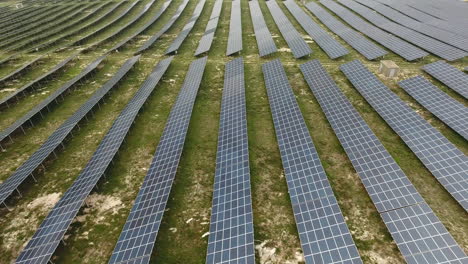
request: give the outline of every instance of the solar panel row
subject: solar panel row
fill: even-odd
[[[83,105],[58,128],[47,139],[22,165],[20,165],[12,175],[0,184],[0,203],[4,203],[7,198],[41,165],[64,140],[78,124],[103,98],[130,70],[138,60],[140,56],[135,56],[126,61],[116,74],[89,98]]]
[[[26,70],[30,68],[37,62],[43,58],[43,56],[39,56],[30,61],[29,61],[22,65],[17,69],[12,72],[1,78],[0,79],[0,84],[4,84],[3,83],[12,79],[23,73]]]
[[[275,22],[283,37],[287,43],[293,54],[294,58],[300,58],[308,55],[312,53],[312,50],[291,23],[276,2],[277,1],[267,1],[266,3]]]
[[[433,63],[427,64],[422,67],[422,69],[433,77],[440,81],[447,86],[452,89],[465,98],[468,99],[468,74],[461,71],[447,63],[443,61],[438,61]]]
[[[220,118],[214,187],[206,264],[222,263],[240,263],[251,264],[255,263],[252,204],[251,197],[247,126],[243,58],[238,58],[227,63],[225,68],[224,85]]]
[[[405,259],[409,263],[461,263],[467,259],[466,255],[425,202],[404,173],[379,140],[318,61],[314,60],[299,66],[308,84],[318,101],[340,142],[357,172],[363,184]]]
[[[223,0],[217,0],[214,4],[210,19],[207,24],[204,34],[199,42],[199,44],[196,51],[194,55],[197,56],[201,54],[209,51],[211,47],[218,23],[222,8]]]
[[[206,0],[200,0],[196,7],[195,8],[191,18],[189,20],[184,27],[177,37],[172,43],[166,51],[165,54],[167,55],[178,51],[178,50],[182,44],[193,28],[198,19],[199,18],[202,11],[206,2]]]
[[[297,4],[294,0],[287,0],[283,2],[290,12],[292,14],[302,27],[312,38],[327,54],[331,59],[335,59],[342,56],[346,55],[350,52],[324,30],[307,15]]]
[[[430,25],[427,25],[409,17],[391,8],[379,3],[372,0],[355,0],[358,2],[369,7],[378,12],[389,19],[403,26],[411,29],[431,37],[445,43],[458,48],[465,51],[468,51],[468,38],[461,36],[455,34],[438,28]]]
[[[71,56],[62,61],[50,70],[34,80],[19,88],[12,93],[0,99],[0,107],[6,106],[8,107],[13,103],[13,99],[18,99],[19,96],[23,94],[24,95],[28,91],[35,88],[35,86],[40,86],[42,82],[50,78],[60,70],[69,62],[75,58],[77,58],[75,54]]]
[[[358,31],[379,43],[383,46],[391,50],[402,57],[407,61],[411,61],[422,58],[428,55],[428,53],[411,44],[392,35],[369,23],[335,2],[330,0],[320,0],[320,4],[321,3]]]
[[[71,186],[64,194],[49,213],[31,239],[22,251],[16,261],[16,263],[47,263],[51,258],[65,233],[83,204],[86,198],[95,186],[108,167],[118,150],[136,117],[139,111],[151,93],[169,65],[173,57],[163,60],[158,64],[150,77],[146,80],[114,122],[112,126],[106,134],[97,149],[80,174],[75,180]]]
[[[145,50],[152,46],[166,31],[170,29],[180,16],[186,7],[189,1],[190,0],[184,0],[179,6],[175,13],[167,23],[154,35],[149,39],[140,47],[136,53],[140,53]]]
[[[268,28],[266,24],[261,10],[259,4],[257,0],[249,1],[249,7],[255,35],[259,52],[260,57],[266,56],[273,53],[277,51],[277,48]]]
[[[275,130],[294,214],[297,227],[306,263],[362,263],[358,252],[339,207],[308,130],[281,63],[278,59],[264,64],[262,68],[274,123]]]
[[[341,65],[340,69],[344,73],[354,86],[376,111],[399,136],[421,161],[425,166],[465,210],[468,210],[468,178],[466,177],[468,170],[468,157],[449,141],[436,129],[432,126],[412,109],[387,87],[381,82],[358,60]]]
[[[154,14],[150,20],[140,27],[132,34],[112,47],[110,50],[113,51],[113,50],[117,50],[141,34],[145,31],[157,21],[166,10],[172,2],[172,0],[168,0],[163,3],[163,4]],[[149,4],[146,5],[148,9],[152,6]],[[143,12],[141,13],[145,13],[147,12]]]
[[[239,52],[242,50],[242,33],[241,10],[241,0],[232,0],[231,10],[230,25],[229,31],[227,48],[226,55],[229,56]]]
[[[18,129],[23,129],[27,122],[30,122],[32,125],[32,119],[40,114],[42,117],[42,111],[47,110],[49,106],[73,86],[83,79],[91,74],[97,67],[106,56],[101,56],[96,60],[91,63],[83,70],[79,74],[56,90],[49,96],[20,118],[15,121],[12,125],[0,132],[0,142],[2,142],[7,138],[11,138],[11,134]]]
[[[400,25],[389,20],[372,10],[352,0],[337,0],[348,8],[359,14],[378,27],[387,31],[433,54],[450,61],[460,59],[468,55],[465,51],[456,48],[422,34],[416,31]]]
[[[422,105],[446,124],[467,140],[468,140],[468,108],[452,98],[421,76],[410,78],[403,81],[399,82],[399,86],[403,88],[407,92]]]
[[[138,194],[111,256],[109,263],[148,263],[150,258],[166,206],[182,152],[194,102],[200,85],[207,60],[207,57],[203,57],[192,62],[186,75],[184,83],[180,91],[176,102],[173,106],[150,167]]]
[[[379,57],[381,57],[387,54],[386,51],[364,37],[364,36],[345,25],[340,21],[330,14],[317,4],[313,2],[308,2],[306,6],[318,19],[332,31],[339,36],[346,42],[350,45],[369,60],[373,60]]]

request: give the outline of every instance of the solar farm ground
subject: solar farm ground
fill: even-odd
[[[380,60],[369,61],[326,27],[298,1],[301,7],[329,34],[351,52],[347,55],[333,60],[308,36],[280,0],[278,4],[294,26],[306,40],[313,52],[310,56],[295,60],[263,0],[259,3],[269,29],[279,51],[264,58],[259,57],[247,0],[241,2],[243,50],[237,56],[225,57],[229,30],[231,1],[225,0],[201,85],[195,103],[182,156],[151,259],[151,263],[204,263],[206,256],[216,158],[217,142],[225,64],[235,57],[243,57],[245,65],[245,83],[256,257],[257,263],[303,263],[302,253],[282,165],[262,72],[262,64],[277,58],[281,60],[334,192],[364,263],[404,263],[403,258],[367,193],[299,69],[299,65],[313,59],[319,60],[409,178],[419,192],[464,251],[468,253],[468,214],[438,182],[400,138],[373,109],[339,70],[340,65],[358,58],[376,75]],[[55,263],[104,263],[108,261],[150,164],[172,106],[182,85],[190,63],[197,58],[193,55],[207,23],[215,1],[208,0],[199,19],[176,55],[163,78],[140,112],[106,175],[87,199],[51,260]],[[143,52],[139,62],[106,98],[100,109],[80,125],[55,158],[48,159],[36,175],[37,183],[30,178],[19,189],[21,196],[16,194],[7,200],[7,207],[0,207],[0,264],[14,261],[48,213],[84,167],[120,112],[159,61],[167,57],[163,54],[191,16],[198,1],[190,1],[180,18],[152,47]],[[162,16],[134,41],[109,54],[94,74],[76,86],[55,106],[24,133],[16,133],[0,154],[0,183],[9,177],[43,142],[129,59],[138,48],[167,23],[183,0],[173,0]],[[107,37],[129,21],[143,9],[148,0],[143,0],[117,23],[80,44],[62,49],[56,49],[76,41],[115,18],[134,1],[124,3],[108,16],[84,30],[37,52],[29,52],[0,66],[0,76],[4,76],[40,55],[48,54],[23,74],[0,85],[0,99],[43,74],[61,61],[91,44]],[[112,39],[81,53],[51,80],[9,107],[0,109],[0,130],[3,130],[76,75],[87,65],[148,22],[165,1],[157,1],[142,18]],[[378,78],[468,156],[468,142],[420,105],[397,85],[398,81],[420,74],[463,105],[468,106],[468,101],[421,70],[421,66],[441,59],[432,55],[409,63],[390,51],[385,58],[396,62],[402,70],[397,79]],[[468,64],[468,57],[449,63],[460,70]],[[43,1],[47,5],[76,5],[74,1]],[[6,58],[15,52],[0,48],[0,59]],[[114,1],[96,12],[95,16],[103,14],[113,6]],[[70,23],[87,15],[88,10],[63,23]],[[78,28],[79,24],[59,33],[64,35]],[[1,1],[4,6],[15,1]]]

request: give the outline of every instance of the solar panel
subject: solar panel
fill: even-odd
[[[219,129],[216,168],[214,183],[214,188],[206,264],[220,263],[255,263],[255,257],[250,179],[246,109],[244,78],[244,67],[242,57],[226,63],[223,95]]]
[[[20,118],[7,128],[0,132],[0,142],[2,142],[7,138],[11,138],[11,134],[18,129],[23,129],[23,126],[25,126],[28,121],[32,124],[32,118],[36,116],[41,115],[42,117],[42,111],[47,110],[49,105],[50,105],[59,98],[58,97],[63,95],[65,91],[66,91],[73,86],[78,82],[92,73],[106,56],[105,55],[100,57],[96,60],[91,63],[75,77],[63,85],[49,96]]]
[[[172,57],[160,62],[156,67],[150,77],[146,80],[114,122],[111,128],[106,134],[91,158],[80,174],[75,180],[72,185],[64,194],[49,213],[31,239],[22,251],[16,261],[16,263],[44,263],[48,262],[54,253],[65,233],[83,204],[86,198],[95,186],[108,167],[119,148],[142,106],[151,93],[169,65],[172,59]]]
[[[446,124],[467,140],[468,140],[468,108],[443,92],[437,87],[432,84],[421,76],[418,76],[399,82],[399,85],[422,105]]]
[[[170,29],[180,16],[186,7],[189,1],[190,0],[184,0],[179,6],[175,13],[167,23],[154,35],[149,39],[140,47],[136,53],[139,53],[147,49],[153,45],[166,31]]]
[[[447,63],[443,61],[438,61],[433,63],[424,65],[422,69],[433,77],[437,79],[462,96],[468,100],[468,75]]]
[[[43,58],[43,56],[39,56],[30,61],[27,62],[21,66],[17,69],[12,72],[1,78],[0,79],[0,84],[1,84],[12,79],[21,74],[27,69],[34,65],[36,62]]]
[[[196,7],[195,8],[191,18],[190,19],[186,24],[175,40],[172,43],[166,51],[165,54],[170,54],[176,52],[180,47],[193,28],[198,19],[199,18],[202,11],[206,2],[206,0],[200,0]]]
[[[332,31],[339,36],[346,42],[350,45],[369,60],[373,60],[379,57],[381,57],[387,54],[385,50],[376,45],[357,32],[345,25],[340,21],[326,11],[317,4],[313,2],[308,2],[306,6],[320,21]]]
[[[468,39],[450,32],[443,30],[433,26],[422,23],[384,5],[374,1],[375,0],[355,0],[358,2],[369,7],[378,12],[384,16],[397,23],[403,26],[411,29],[431,37],[440,41],[458,48],[465,51],[468,51]]]
[[[429,37],[409,28],[400,25],[389,20],[372,10],[352,0],[339,0],[337,1],[362,16],[370,22],[383,29],[433,54],[450,61],[460,59],[468,55],[466,52],[444,43]]]
[[[306,263],[362,263],[358,252],[335,197],[298,105],[280,61],[276,60],[263,64],[262,68],[274,123],[275,130],[285,174],[296,223]]]
[[[62,61],[50,70],[39,77],[18,89],[12,93],[0,99],[0,107],[2,107],[6,105],[8,108],[11,103],[12,103],[13,99],[18,99],[18,98],[21,94],[25,94],[27,91],[32,89],[36,86],[39,86],[42,82],[51,77],[60,70],[70,61],[77,57],[76,56],[75,54],[71,56]]]
[[[239,52],[242,50],[242,33],[241,10],[241,0],[232,0],[230,23],[229,33],[228,38],[227,50],[226,55],[229,56]]]
[[[358,31],[379,43],[383,46],[391,50],[402,57],[407,61],[411,61],[422,58],[428,55],[428,53],[413,45],[386,32],[377,27],[376,27],[359,17],[342,6],[333,1],[329,0],[319,0],[325,6]]]
[[[447,253],[446,263],[460,263],[466,256],[414,187],[401,169],[346,97],[318,61],[314,60],[299,66],[308,84],[318,101],[340,142],[352,163],[378,211],[405,259],[409,263],[444,263],[433,261],[425,261],[442,252]]]
[[[149,261],[166,206],[182,152],[194,102],[200,85],[207,60],[207,56],[192,62],[187,73],[184,83],[180,91],[176,102],[173,106],[156,151],[152,162],[132,208],[111,256],[109,263],[148,263]]]
[[[257,0],[249,1],[249,7],[255,35],[259,52],[260,57],[266,56],[273,53],[277,51],[277,48],[269,30],[266,24],[261,10],[259,4]]]
[[[312,51],[308,45],[291,23],[275,1],[267,1],[266,3],[275,22],[283,37],[287,43],[293,54],[294,58],[300,58],[308,55],[312,53]]]
[[[344,56],[350,52],[324,30],[307,15],[297,4],[294,0],[287,0],[283,2],[290,12],[295,18],[303,28],[327,54],[331,59],[335,59],[339,57]]]
[[[196,51],[194,55],[197,56],[201,54],[209,51],[211,47],[218,23],[219,19],[221,13],[223,0],[216,0],[209,20],[205,29],[204,35],[202,37],[200,41]]]
[[[172,2],[172,0],[168,0],[163,3],[163,4],[154,14],[150,20],[143,25],[135,32],[131,35],[114,46],[111,50],[117,50],[135,38],[146,30],[155,23],[166,10]],[[151,7],[152,3],[148,3],[150,4],[147,4],[147,8]],[[142,13],[146,13],[144,12],[142,11]]]
[[[44,143],[21,165],[16,170],[12,175],[0,184],[0,203],[4,203],[7,198],[26,180],[28,176],[32,174],[54,151],[64,140],[78,124],[102,99],[129,71],[138,60],[140,56],[135,56],[126,61],[116,74],[98,90],[71,116],[58,128],[54,131]]]
[[[449,141],[436,129],[427,122],[373,75],[358,59],[342,65],[341,64],[340,69],[344,73],[354,86],[376,111],[399,136],[421,161],[425,166],[465,210],[468,210],[468,178],[466,177],[468,170],[468,157]]]

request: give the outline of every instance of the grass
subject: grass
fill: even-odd
[[[296,261],[295,254],[301,251],[278,149],[261,68],[262,64],[276,58],[282,61],[302,112],[334,191],[361,255],[366,263],[401,263],[403,259],[309,88],[302,77],[298,65],[311,59],[319,59],[441,220],[462,247],[468,250],[466,213],[441,186],[403,142],[379,116],[338,69],[339,65],[358,58],[375,73],[380,62],[368,61],[321,24],[319,20],[312,18],[349,50],[350,54],[333,61],[309,38],[281,2],[281,8],[299,32],[306,37],[313,51],[310,57],[298,60],[293,59],[263,0],[260,5],[268,26],[280,51],[266,58],[259,58],[247,0],[242,0],[243,56],[245,64],[246,94],[254,224],[256,245],[276,249],[276,263]],[[55,263],[103,263],[108,260],[148,168],[172,106],[175,101],[199,40],[204,31],[215,0],[208,0],[198,21],[176,56],[162,80],[148,100],[136,120],[111,167],[90,197],[66,235],[65,244],[60,246],[54,257]],[[222,12],[205,72],[194,107],[182,157],[153,253],[151,262],[164,263],[203,263],[205,259],[209,225],[224,67],[225,63],[232,59],[225,56],[229,26],[230,1],[224,1]],[[159,60],[164,56],[164,52],[191,16],[198,1],[191,1],[174,26],[143,54],[138,64],[107,97],[102,107],[76,130],[55,159],[46,162],[44,171],[37,173],[37,184],[30,180],[20,188],[23,197],[15,196],[7,202],[13,210],[0,209],[0,247],[2,252],[0,262],[10,262],[15,258],[53,205],[42,201],[58,199],[72,183],[91,156],[111,124]],[[96,73],[65,96],[63,101],[33,127],[27,129],[25,135],[17,134],[5,152],[0,153],[0,180],[4,180],[38,148],[54,130],[98,89],[129,58],[147,38],[159,31],[172,16],[183,0],[173,0],[166,12],[135,41],[130,42],[117,52],[111,53]],[[149,20],[163,2],[159,0],[143,17],[115,38],[81,55],[52,80],[10,108],[1,110],[0,128],[5,128],[115,44],[130,35]],[[145,0],[126,16],[100,34],[77,46],[53,53],[38,66],[30,69],[16,81],[7,83],[6,88],[15,89],[40,75],[71,54],[110,35],[124,25],[149,1]],[[382,80],[401,98],[409,104],[467,155],[468,143],[418,104],[396,84],[397,80]],[[403,69],[400,79],[422,74],[447,93],[466,105],[468,101],[422,72],[420,66],[438,59],[432,56],[416,62],[407,62],[391,53],[384,58],[393,60]],[[126,7],[128,3],[118,8],[114,13],[88,29],[59,42],[52,48],[37,53],[39,55],[76,40],[111,20]],[[28,55],[0,67],[0,77],[35,56]],[[468,62],[466,58],[451,64],[460,68]]]

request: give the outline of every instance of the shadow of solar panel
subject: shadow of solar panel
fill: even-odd
[[[259,52],[259,56],[262,57],[268,55],[277,51],[277,48],[269,30],[266,24],[261,10],[259,4],[257,0],[249,1],[249,7],[255,35]]]
[[[120,13],[121,14],[105,24],[96,29],[93,30],[93,31],[74,42],[69,45],[69,46],[78,45],[95,36],[99,34],[103,31],[112,26],[117,22],[127,15],[139,2],[140,4],[140,0],[135,0],[137,1],[131,2],[131,3],[125,10]]]
[[[278,5],[275,0],[271,1],[267,1],[266,3],[275,22],[283,37],[287,43],[293,54],[294,58],[300,58],[308,55],[312,53],[312,50],[294,27]]]
[[[0,203],[4,203],[7,198],[26,180],[28,176],[32,174],[53,152],[64,140],[78,124],[103,98],[129,71],[138,60],[140,56],[135,56],[126,61],[116,74],[98,90],[70,117],[58,128],[53,132],[51,136],[40,146],[38,150],[33,153],[12,175],[0,184]]]
[[[468,170],[468,157],[449,141],[442,134],[419,115],[373,75],[358,59],[342,65],[341,64],[340,69],[359,92],[366,100],[386,122],[401,138],[405,143],[415,154],[425,166],[465,210],[468,210],[468,178],[466,177]]]
[[[422,23],[403,14],[391,8],[377,2],[373,0],[357,0],[355,1],[372,9],[381,14],[387,18],[405,27],[426,35],[433,38],[457,48],[468,52],[468,39],[464,37],[458,35],[438,28],[433,26]]]
[[[138,194],[109,261],[109,263],[148,263],[150,258],[173,182],[181,155],[193,107],[202,78],[205,66],[207,61],[207,56],[192,62],[186,75],[184,83],[179,93],[177,100],[172,108],[167,122],[150,167]]]
[[[209,51],[211,47],[218,23],[219,19],[221,13],[223,0],[217,0],[214,4],[210,19],[207,24],[204,34],[201,39],[194,55],[197,56],[201,54]]]
[[[11,134],[20,128],[22,129],[29,121],[32,125],[32,118],[38,115],[42,115],[42,111],[47,110],[48,106],[58,99],[58,97],[63,95],[64,93],[78,82],[93,72],[101,62],[106,56],[105,55],[100,57],[94,61],[90,64],[76,76],[58,89],[28,112],[20,118],[7,128],[3,130],[0,134],[0,143],[7,138],[11,138]]]
[[[429,55],[428,53],[415,46],[388,33],[376,27],[359,17],[342,6],[333,1],[329,0],[320,0],[320,4],[321,3],[337,15],[351,26],[365,35],[379,43],[385,47],[391,50],[395,53],[399,55],[408,61],[412,61]]]
[[[437,79],[459,94],[463,96],[464,98],[468,99],[468,74],[458,70],[458,69],[443,61],[438,61],[433,63],[424,65],[422,69],[433,77]]]
[[[409,42],[433,54],[450,61],[460,59],[468,55],[466,52],[427,36],[409,28],[400,25],[389,20],[372,10],[352,0],[339,0],[337,1],[362,16],[366,19],[380,28]]]
[[[279,147],[297,227],[306,263],[363,263],[344,220],[317,152],[286,76],[285,72],[279,60],[274,61],[263,64],[262,68],[273,118],[276,135]]]
[[[191,18],[189,20],[184,27],[177,37],[172,43],[166,51],[165,54],[170,54],[176,52],[180,47],[193,28],[198,19],[199,18],[202,11],[206,2],[206,0],[200,0],[196,7],[195,8]]]
[[[132,40],[145,31],[157,21],[166,10],[172,2],[172,0],[168,0],[163,3],[163,4],[155,13],[152,18],[131,35],[114,46],[111,50],[117,50]],[[151,3],[147,5],[148,10],[150,8],[152,3]],[[142,11],[142,13],[147,13],[147,9],[146,11]],[[140,18],[136,18],[135,21],[138,19]]]
[[[242,33],[241,10],[241,0],[232,0],[230,23],[229,34],[228,39],[227,50],[226,55],[229,56],[239,52],[242,50]]]
[[[369,60],[373,60],[379,57],[381,57],[387,54],[385,50],[376,45],[357,32],[353,30],[345,25],[340,21],[326,11],[317,4],[313,2],[310,2],[305,5],[318,19],[332,31],[339,36],[350,45]]]
[[[285,5],[302,27],[312,38],[327,54],[331,59],[335,59],[339,57],[344,56],[350,52],[324,30],[316,23],[298,6],[294,0],[284,0]]]
[[[26,93],[28,91],[35,88],[35,86],[39,86],[42,82],[51,77],[65,66],[65,65],[76,57],[75,53],[74,55],[71,56],[62,61],[46,73],[18,89],[14,92],[0,99],[0,107],[7,106],[8,106],[12,103],[13,99],[18,99],[19,96]]]
[[[54,253],[62,238],[89,194],[95,186],[113,159],[141,108],[170,64],[172,56],[160,62],[150,76],[143,84],[116,119],[113,124],[102,140],[97,149],[80,174],[49,213],[17,259],[15,263],[47,263]]]
[[[359,114],[318,61],[314,60],[299,66],[311,90],[316,97],[335,133],[357,172],[378,211],[404,257],[408,263],[444,263],[440,262],[424,261],[443,252],[452,253],[446,255],[446,260],[451,263],[460,263],[466,256],[439,220],[427,205],[403,172]],[[411,221],[405,217],[405,213],[411,217]],[[439,240],[445,237],[447,242]]]
[[[452,98],[421,76],[417,76],[397,83],[400,86],[422,105],[446,124],[467,140],[468,140],[468,108]]]
[[[187,5],[189,1],[190,0],[184,0],[179,6],[178,8],[174,14],[168,22],[154,35],[149,39],[140,47],[136,53],[139,53],[147,49],[153,45],[165,32],[171,28],[174,23],[175,23],[182,13]]]
[[[14,78],[18,75],[25,71],[27,69],[34,65],[36,62],[43,58],[43,56],[38,56],[40,57],[37,57],[31,61],[27,62],[21,66],[17,69],[12,72],[1,78],[0,79],[0,84],[1,84]]]
[[[226,63],[223,95],[219,129],[216,168],[214,186],[213,202],[211,216],[206,264],[222,263],[255,263],[252,205],[251,196],[248,144],[244,76],[244,68],[242,57]]]

